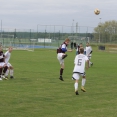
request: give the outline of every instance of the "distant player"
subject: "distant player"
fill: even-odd
[[[89,67],[93,65],[93,64],[90,60],[91,60],[92,52],[93,52],[91,47],[88,41],[86,44],[86,56],[89,58]]]
[[[86,82],[85,71],[85,62],[87,62],[87,68],[89,68],[89,60],[87,56],[85,55],[84,54],[84,50],[82,46],[80,49],[80,54],[76,55],[74,62],[75,66],[74,67],[72,78],[73,80],[74,78],[75,82],[74,86],[76,95],[79,95],[78,90],[78,81],[80,77],[81,75],[82,77],[82,84],[81,89],[83,92],[87,92],[86,91],[84,87]]]
[[[79,52],[81,46],[82,48],[83,46],[81,42],[80,44],[76,46],[76,55],[80,54],[80,50]]]
[[[4,76],[8,68],[6,64],[5,63],[5,59],[4,61],[5,57],[5,56],[3,52],[2,47],[0,47],[0,79],[1,81],[3,77],[5,80],[5,76]]]
[[[13,75],[14,72],[13,67],[9,62],[11,55],[11,53],[13,49],[14,48],[10,47],[9,46],[8,51],[5,52],[5,63],[7,64],[8,68],[5,74],[5,77],[8,78],[8,75],[10,71],[10,77],[11,79],[14,78]]]
[[[70,39],[66,38],[68,39],[64,39],[66,40],[62,43],[64,44],[60,44],[62,45],[57,49],[57,58],[61,66],[60,71],[60,75],[59,79],[62,81],[64,81],[62,75],[63,75],[64,65],[64,60],[67,56],[67,54],[64,54],[68,51],[72,52],[71,51],[73,50],[67,50],[67,47],[70,42]]]

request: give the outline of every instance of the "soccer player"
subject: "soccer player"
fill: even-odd
[[[3,52],[2,47],[0,47],[0,79],[1,81],[3,77],[5,80],[5,76],[4,76],[8,68],[4,61],[5,56]]]
[[[64,60],[67,56],[68,55],[64,53],[67,52],[67,47],[70,42],[70,39],[66,38],[68,39],[64,39],[66,40],[62,43],[64,44],[60,44],[62,45],[57,49],[57,58],[61,66],[60,71],[60,75],[59,79],[62,81],[64,81],[62,75],[63,75],[64,65]],[[68,50],[70,52],[73,50]]]
[[[93,63],[89,60],[91,60],[92,52],[93,52],[91,47],[88,41],[86,44],[86,56],[88,57],[89,61],[89,67],[93,65]]]
[[[74,67],[72,78],[72,79],[76,81],[75,82],[74,86],[76,95],[79,95],[78,90],[78,81],[80,77],[81,75],[82,77],[82,84],[81,89],[83,92],[87,92],[86,91],[84,87],[86,82],[85,71],[85,62],[87,62],[87,68],[89,68],[89,61],[87,56],[85,55],[84,54],[84,50],[82,46],[80,49],[80,54],[76,55],[74,62],[75,66]]]
[[[80,47],[84,47],[83,46],[81,42],[80,45],[77,46],[76,51],[76,55],[80,54],[79,49],[80,51]]]
[[[5,77],[8,78],[9,70],[10,72],[10,77],[11,79],[15,77],[13,77],[13,71],[14,73],[13,67],[9,62],[11,55],[11,53],[13,49],[14,48],[10,47],[9,46],[8,51],[5,52],[5,63],[7,64],[8,68],[5,74]]]

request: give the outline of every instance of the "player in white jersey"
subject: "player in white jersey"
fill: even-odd
[[[86,45],[86,56],[89,58],[89,67],[93,65],[93,64],[90,60],[91,60],[92,52],[93,52],[91,46],[90,47],[89,42],[87,42]]]
[[[68,51],[71,52],[73,50],[67,50],[67,47],[70,41],[70,39],[66,38],[68,39],[64,39],[66,40],[62,43],[64,44],[60,44],[62,45],[57,49],[57,58],[61,66],[60,71],[60,75],[59,79],[62,81],[64,81],[62,75],[63,75],[64,65],[64,60],[67,56],[68,55],[64,53]]]
[[[11,46],[10,48],[9,46],[8,51],[5,52],[5,63],[7,64],[8,68],[5,74],[5,77],[8,78],[8,75],[10,71],[10,77],[11,79],[15,77],[13,77],[13,71],[14,73],[13,67],[9,62],[11,55],[12,50],[13,50]]]
[[[84,54],[84,50],[82,46],[80,49],[80,54],[76,55],[74,62],[75,66],[74,67],[72,78],[73,80],[74,78],[75,82],[74,86],[76,95],[79,95],[78,90],[78,81],[80,77],[81,75],[82,77],[82,83],[81,90],[84,92],[86,92],[85,88],[84,88],[86,80],[85,73],[85,64],[87,61],[87,68],[89,68],[89,60],[87,56],[85,55]]]

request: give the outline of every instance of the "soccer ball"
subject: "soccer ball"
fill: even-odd
[[[94,12],[97,16],[98,15],[100,14],[100,10],[99,9],[95,9]]]

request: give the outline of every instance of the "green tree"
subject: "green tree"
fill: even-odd
[[[102,42],[117,42],[117,21],[113,20],[111,21],[107,21],[104,23],[99,23],[98,25],[94,30],[94,37],[99,43],[99,41]]]

